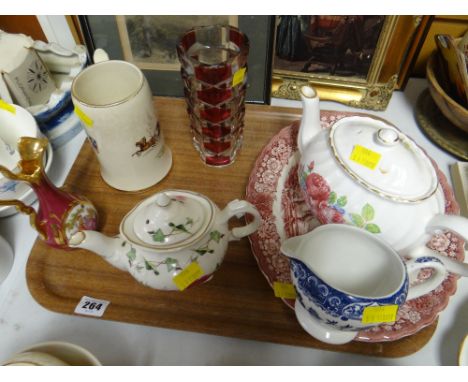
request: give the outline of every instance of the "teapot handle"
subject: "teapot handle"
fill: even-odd
[[[436,214],[429,222],[426,227],[427,233],[431,234],[439,230],[449,230],[463,237],[464,240],[468,242],[468,219],[464,217],[455,215]],[[414,251],[409,252],[410,257],[415,258],[424,252],[426,256],[436,257],[446,266],[447,270],[460,276],[468,277],[468,264],[466,263],[455,260],[446,256],[440,255],[425,246],[422,245]],[[465,259],[466,257],[466,251],[465,253]]]
[[[449,230],[454,232],[458,234],[468,241],[468,219],[464,217],[455,215],[451,215],[437,214],[430,220],[426,227],[426,231],[429,233],[432,233],[437,230]]]
[[[253,233],[257,230],[259,226],[261,221],[261,217],[259,213],[255,207],[250,203],[246,201],[240,201],[236,199],[228,203],[228,204],[220,213],[218,218],[218,222],[222,224],[227,223],[229,219],[235,216],[238,218],[240,218],[246,214],[253,216],[253,221],[246,225],[242,227],[237,227],[232,229],[229,236],[228,241],[238,240]]]

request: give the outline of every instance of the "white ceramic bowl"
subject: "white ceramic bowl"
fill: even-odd
[[[33,137],[41,137],[42,135],[33,116],[25,109],[17,105],[11,104],[10,105],[14,112],[0,107],[0,135],[2,148],[0,151],[0,164],[6,166],[10,171],[17,172],[18,170],[16,164],[19,159],[19,155],[17,152],[17,143],[20,137],[24,136]],[[31,203],[37,198],[31,188],[24,183],[10,180],[0,174],[0,200],[15,199],[20,200],[27,204]],[[14,214],[17,210],[12,206],[0,206],[0,217],[8,216]],[[47,151],[45,163],[46,171],[50,168],[53,156],[52,148],[50,146]]]
[[[7,241],[0,235],[0,286],[8,275],[12,267],[13,263],[14,256],[13,251],[11,247]]]
[[[62,361],[68,365],[73,366],[103,366],[100,362],[92,353],[78,345],[61,341],[51,341],[37,344],[24,349],[21,353],[32,352],[45,353]]]
[[[0,185],[0,200],[6,200],[15,199],[19,200],[28,205],[32,204],[37,198],[33,190],[29,185],[24,182],[21,182],[8,180],[2,185],[4,186]],[[46,151],[45,160],[45,171],[47,175],[50,170],[53,159],[53,153],[52,146],[49,144]],[[18,212],[14,206],[0,206],[0,217],[4,217],[12,215]]]
[[[60,359],[54,356],[47,353],[40,352],[34,351],[28,351],[17,354],[10,359],[4,362],[2,366],[68,366],[68,364]]]
[[[10,144],[4,141],[0,134],[0,163],[9,170],[12,171],[17,167],[17,164],[20,158],[19,154],[15,147],[10,146]],[[0,185],[2,185],[6,180],[3,175],[0,174]]]
[[[16,149],[18,140],[21,136],[37,137],[41,134],[34,118],[27,110],[17,105],[12,104],[8,104],[8,108],[0,108],[0,142],[1,146],[0,153],[0,163],[10,170],[14,169],[19,158],[18,153]],[[1,173],[0,175],[0,189],[6,181],[7,181]]]

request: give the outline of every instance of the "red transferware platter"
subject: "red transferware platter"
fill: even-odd
[[[297,177],[299,155],[296,144],[299,122],[297,121],[283,129],[270,140],[258,157],[251,172],[246,191],[246,199],[256,206],[262,216],[262,223],[258,231],[250,237],[252,251],[260,269],[272,287],[275,282],[290,283],[289,259],[280,252],[281,242],[287,238],[308,232],[318,225],[303,200]],[[359,332],[356,341],[373,342],[394,341],[413,334],[434,322],[438,315],[447,305],[450,297],[456,290],[457,275],[448,274],[443,283],[431,293],[410,301],[400,308],[396,322],[392,325],[381,325],[368,330]],[[445,255],[463,261],[464,257],[464,241],[457,235],[447,232],[432,237],[427,246]],[[447,214],[459,214],[459,208],[447,179],[434,163],[445,197]],[[328,111],[321,111],[322,128],[329,128],[338,120],[351,114]],[[282,299],[288,306],[294,309],[294,299]],[[422,272],[418,275],[419,279],[430,277],[430,272]]]

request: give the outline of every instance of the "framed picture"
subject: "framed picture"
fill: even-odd
[[[155,15],[109,16],[91,15],[93,16],[80,16],[80,22],[87,46],[91,54],[97,47],[106,50],[110,58],[124,60],[131,62],[142,69],[149,83],[154,95],[183,97],[183,87],[176,50],[177,41],[185,31],[195,26],[217,24],[229,24],[237,27],[248,36],[250,43],[250,49],[248,62],[249,68],[249,86],[247,94],[247,101],[254,103],[269,103],[271,86],[271,55],[273,39],[272,37],[274,18],[267,16],[201,16],[159,16]]]
[[[116,16],[117,26],[125,60],[133,63],[141,69],[179,71],[180,65],[174,48],[178,41],[178,37],[195,25],[203,25],[226,24],[238,27],[238,16],[194,16],[186,17],[184,16]]]
[[[271,97],[291,99],[300,99],[299,88],[307,84],[316,88],[321,99],[335,101],[356,107],[374,110],[385,110],[394,90],[404,85],[408,72],[409,63],[416,56],[417,50],[425,35],[423,31],[428,29],[428,16],[385,16],[381,15],[353,16],[279,16],[275,17]]]

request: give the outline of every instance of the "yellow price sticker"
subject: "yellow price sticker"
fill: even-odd
[[[363,324],[383,323],[387,323],[396,321],[396,318],[398,310],[398,305],[388,305],[384,306],[370,306],[365,308],[363,312],[362,321]]]
[[[89,117],[77,106],[75,106],[74,111],[81,121],[89,127],[91,127],[93,124],[93,120]]]
[[[203,270],[198,263],[199,262],[194,261],[187,267],[177,275],[172,278],[177,287],[182,291],[192,284],[195,281],[200,278],[204,274]]]
[[[351,154],[350,159],[357,163],[358,163],[372,170],[374,170],[379,162],[381,158],[381,154],[364,147],[360,145],[355,145]]]
[[[296,293],[293,284],[290,283],[274,282],[273,287],[275,296],[279,298],[294,299],[296,298]]]
[[[8,103],[0,99],[0,109],[3,109],[8,111],[12,113],[12,114],[16,114],[16,107],[15,109],[14,105]]]
[[[232,84],[233,87],[243,82],[244,80],[245,75],[246,71],[246,69],[245,67],[236,71],[236,72],[233,77]]]

